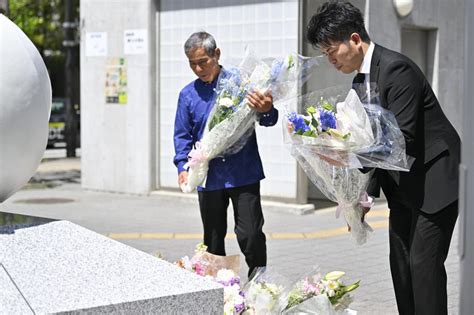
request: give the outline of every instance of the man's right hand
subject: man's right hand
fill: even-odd
[[[186,171],[181,171],[183,172],[179,173],[178,178],[178,183],[181,189],[181,186],[187,184],[188,178],[188,172]]]

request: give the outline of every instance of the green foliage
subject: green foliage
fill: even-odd
[[[297,292],[293,290],[289,293],[287,305],[285,308],[285,310],[297,305],[303,302],[306,297],[303,296]]]
[[[318,104],[322,107],[322,108],[326,110],[335,112],[336,110],[335,106],[330,103],[325,99],[322,96]]]
[[[217,125],[221,122],[225,120],[233,114],[234,112],[232,109],[224,106],[219,106],[219,104],[209,124],[209,131],[211,130]]]
[[[64,18],[64,0],[9,0],[9,6],[10,10],[9,17],[18,27],[20,27],[35,45],[43,56],[46,50],[52,54],[60,54],[62,49],[62,42],[64,38],[64,32],[62,25]],[[72,0],[74,9],[73,19],[78,21],[79,13],[79,0]]]
[[[331,297],[329,297],[329,299],[332,305],[334,305],[338,303],[342,298],[344,295],[358,288],[360,283],[360,281],[356,281],[358,282],[352,284],[348,286],[341,286],[340,290],[336,290],[335,295]]]

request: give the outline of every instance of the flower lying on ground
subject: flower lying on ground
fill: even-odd
[[[346,294],[354,290],[359,287],[359,281],[347,286],[342,283],[341,278],[345,273],[341,271],[335,271],[327,273],[323,278],[317,273],[306,277],[296,283],[288,295],[285,311],[313,297],[321,295],[326,295],[329,300],[334,307],[337,309],[340,303],[345,309],[350,302]]]

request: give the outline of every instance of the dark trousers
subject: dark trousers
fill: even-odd
[[[444,264],[448,254],[450,242],[458,213],[458,202],[456,201],[435,214],[428,214],[416,209],[411,209],[398,203],[389,203],[390,208],[389,229],[390,253],[390,265],[397,303],[399,313],[423,315],[447,314],[447,277]]]
[[[198,191],[200,209],[204,230],[204,243],[208,248],[208,252],[218,255],[226,255],[225,248],[225,238],[227,231],[227,210],[230,198],[234,209],[234,219],[235,225],[234,229],[238,242],[240,248],[245,257],[249,270],[249,277],[255,267],[266,266],[266,237],[262,230],[264,221],[260,199],[260,183],[233,188],[211,191]]]

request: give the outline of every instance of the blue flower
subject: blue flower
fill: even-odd
[[[272,64],[271,68],[270,77],[270,81],[273,82],[277,80],[284,67],[284,62],[281,60],[275,60]]]
[[[297,133],[299,132],[303,133],[307,131],[310,131],[310,128],[306,123],[303,117],[303,116],[296,114],[298,113],[292,112],[287,115],[287,117],[288,121],[292,123],[295,129],[294,129],[293,133]]]
[[[327,131],[329,129],[336,129],[336,120],[335,113],[332,111],[327,110],[323,109],[319,109],[320,119],[321,128],[323,131]]]

